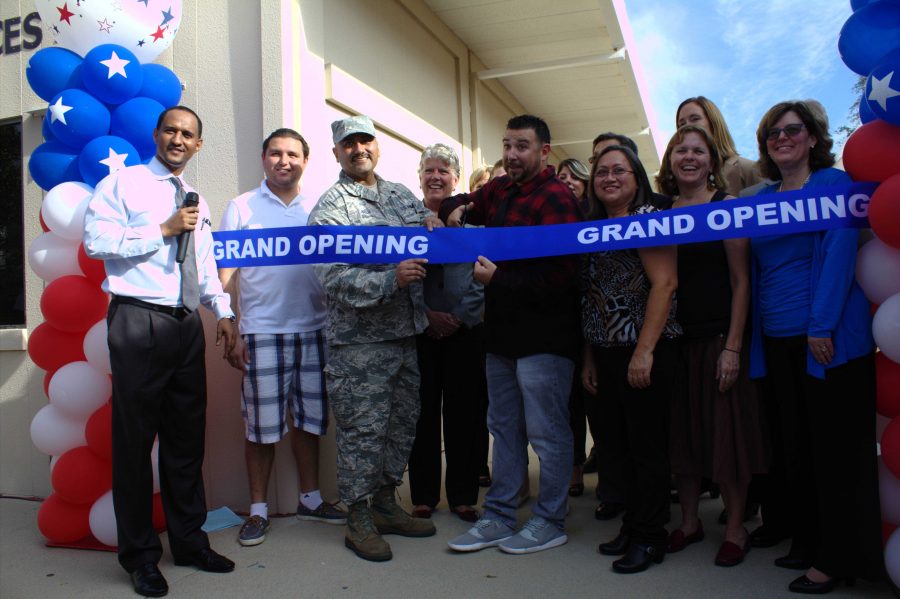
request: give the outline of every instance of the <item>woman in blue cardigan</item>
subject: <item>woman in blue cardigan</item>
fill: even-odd
[[[858,232],[852,228],[820,232],[752,238],[753,336],[751,346],[751,376],[766,376],[775,414],[770,414],[787,481],[788,516],[793,528],[790,554],[774,561],[777,566],[806,571],[788,586],[792,592],[820,594],[829,592],[843,580],[881,577],[882,568],[874,425],[874,347],[868,303],[854,277]],[[757,130],[762,175],[776,182],[759,193],[763,194],[827,186],[851,181],[845,173],[833,168],[834,157],[827,127],[806,102],[782,102],[767,111]]]

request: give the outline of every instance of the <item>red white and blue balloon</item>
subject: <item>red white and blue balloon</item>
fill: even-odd
[[[35,0],[35,4],[43,22],[48,28],[59,45],[84,57],[96,45],[108,43],[120,45],[133,52],[141,63],[151,62],[170,45],[180,25],[182,17],[182,0]]]
[[[900,51],[896,51],[884,57],[868,76],[866,83],[866,94],[867,106],[876,117],[895,125],[900,125]],[[900,11],[900,4],[897,9]]]

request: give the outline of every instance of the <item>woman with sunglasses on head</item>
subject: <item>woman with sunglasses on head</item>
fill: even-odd
[[[751,376],[766,376],[779,413],[774,415],[780,430],[777,437],[783,451],[793,538],[789,554],[775,561],[777,566],[806,571],[788,586],[792,592],[821,594],[833,590],[842,579],[851,582],[855,577],[876,578],[883,574],[874,428],[875,396],[874,353],[869,305],[854,277],[858,234],[854,228],[752,238],[753,334],[751,353]],[[757,133],[762,174],[776,182],[759,193],[777,193],[850,182],[846,173],[833,168],[832,139],[807,102],[795,101],[776,104],[762,118]]]
[[[686,99],[680,104],[676,112],[676,128],[686,125],[700,126],[707,131],[711,138],[722,163],[722,176],[725,186],[723,190],[730,195],[738,196],[742,190],[762,181],[758,165],[754,162],[739,155],[722,113],[712,101],[702,95]]]
[[[749,547],[749,535],[742,523],[749,484],[753,474],[766,472],[766,453],[760,424],[762,415],[755,386],[749,379],[744,341],[750,299],[749,244],[746,238],[688,244],[678,246],[678,272],[679,286],[676,319],[685,332],[681,340],[682,378],[671,412],[670,437],[671,468],[676,480],[682,513],[682,525],[670,534],[667,551],[672,554],[704,538],[703,526],[698,517],[698,501],[702,476],[718,484],[728,513],[724,540],[715,559],[716,566],[733,566],[742,562]],[[680,128],[668,143],[657,178],[657,188],[670,199],[670,208],[681,208],[734,199],[723,190],[720,159],[714,143],[706,129],[695,125],[685,125]]]
[[[601,473],[605,462],[616,463],[624,478],[625,510],[621,531],[615,539],[598,547],[603,555],[624,556],[612,563],[615,573],[638,573],[663,560],[668,536],[665,527],[669,505],[668,417],[677,361],[676,339],[682,332],[675,320],[674,292],[677,286],[675,246],[594,252],[587,257],[582,279],[582,325],[585,342],[582,382],[588,392],[597,395],[597,420],[603,442],[597,450]],[[597,219],[612,219],[657,211],[650,203],[651,187],[640,161],[631,150],[618,145],[605,148],[593,163],[589,193],[599,209]]]

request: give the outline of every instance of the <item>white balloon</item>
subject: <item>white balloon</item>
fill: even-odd
[[[111,489],[95,501],[91,508],[89,515],[89,523],[91,532],[96,539],[102,543],[109,546],[117,547],[117,531],[116,520],[113,502],[112,491]]]
[[[884,552],[885,564],[888,574],[894,585],[900,587],[900,527],[892,533],[887,542]]]
[[[900,362],[900,293],[897,293],[881,303],[873,319],[873,335],[876,343],[885,356],[895,362]]]
[[[84,429],[87,419],[70,417],[53,405],[49,403],[37,412],[31,423],[30,430],[31,438],[35,446],[43,453],[54,456],[58,456],[73,448],[86,445],[86,441]]]
[[[867,298],[875,304],[880,304],[893,295],[900,292],[900,249],[894,248],[884,243],[877,238],[873,238],[858,251],[856,267],[856,277]]]
[[[50,381],[49,388],[50,403],[63,412],[70,416],[87,420],[91,414],[106,403],[110,398],[112,390],[110,379],[108,375],[93,367],[87,361],[78,361],[68,363],[55,372]]]
[[[28,254],[28,263],[37,276],[48,283],[60,277],[68,275],[82,275],[77,256],[79,242],[65,239],[51,232],[45,232],[36,238],[29,247]]]
[[[159,440],[157,436],[151,451],[151,461],[153,481],[153,493],[160,493],[160,485],[158,461],[159,457]]]
[[[100,320],[87,331],[83,343],[83,349],[86,357],[91,366],[98,370],[107,374],[111,374],[111,370],[109,352],[107,340],[107,323],[105,318]]]
[[[878,460],[879,480],[879,488],[882,517],[884,521],[900,526],[900,482],[884,464],[880,456]]]
[[[92,0],[85,2],[67,1],[65,16],[58,8],[62,4],[57,0],[35,0],[35,4],[43,22],[51,29],[58,44],[84,57],[94,46],[105,44],[118,44],[133,52],[141,63],[151,62],[170,45],[179,28],[182,17],[182,0]]]
[[[66,239],[77,241],[82,239],[84,229],[83,222],[86,209],[93,192],[93,187],[81,182],[64,182],[54,187],[47,193],[41,206],[41,214],[45,223],[52,232]]]

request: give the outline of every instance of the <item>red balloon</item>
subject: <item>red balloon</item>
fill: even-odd
[[[843,162],[846,170],[855,181],[873,181],[882,182],[896,174],[900,173],[900,126],[892,125],[880,119],[876,119],[858,128],[848,139],[843,149]]]
[[[78,332],[68,332],[60,330],[45,322],[39,325],[32,331],[28,341],[28,352],[31,359],[38,367],[48,372],[54,372],[69,362],[86,360],[83,349],[84,331]]]
[[[882,459],[884,464],[891,472],[895,477],[900,478],[900,417],[895,417],[886,427],[883,432],[880,442]]]
[[[868,214],[870,224],[874,232],[881,241],[895,248],[900,249],[900,174],[896,174],[881,183],[873,194],[869,205]]]
[[[883,544],[886,545],[888,540],[893,532],[898,528],[898,526],[886,521],[882,521],[882,526]]]
[[[56,493],[61,499],[74,504],[85,504],[90,505],[111,488],[112,482],[112,466],[110,462],[97,456],[86,446],[81,446],[70,450],[61,455],[51,474],[51,482]]]
[[[85,435],[88,447],[98,456],[103,459],[110,461],[112,460],[112,443],[111,428],[112,408],[111,403],[108,402],[93,413],[88,420],[85,427]]]
[[[79,266],[86,277],[92,282],[98,285],[102,284],[106,278],[106,273],[103,261],[91,258],[86,254],[83,244],[78,246],[77,258]]]
[[[57,494],[52,494],[44,501],[39,509],[37,518],[39,529],[42,535],[52,542],[59,543],[70,543],[85,538],[90,534],[89,515],[91,504],[78,505],[69,503],[60,498]]]
[[[160,532],[166,530],[166,521],[160,492],[153,495],[152,522],[154,529]]]
[[[75,275],[69,275],[58,278],[47,285],[41,297],[40,304],[41,310],[45,320],[58,329],[70,332],[85,331],[106,315],[108,304],[108,297],[96,284],[89,281],[86,277]]]
[[[894,418],[900,415],[900,364],[892,361],[882,353],[877,352],[875,362],[876,367],[877,401],[876,408],[878,413],[888,418]]]

